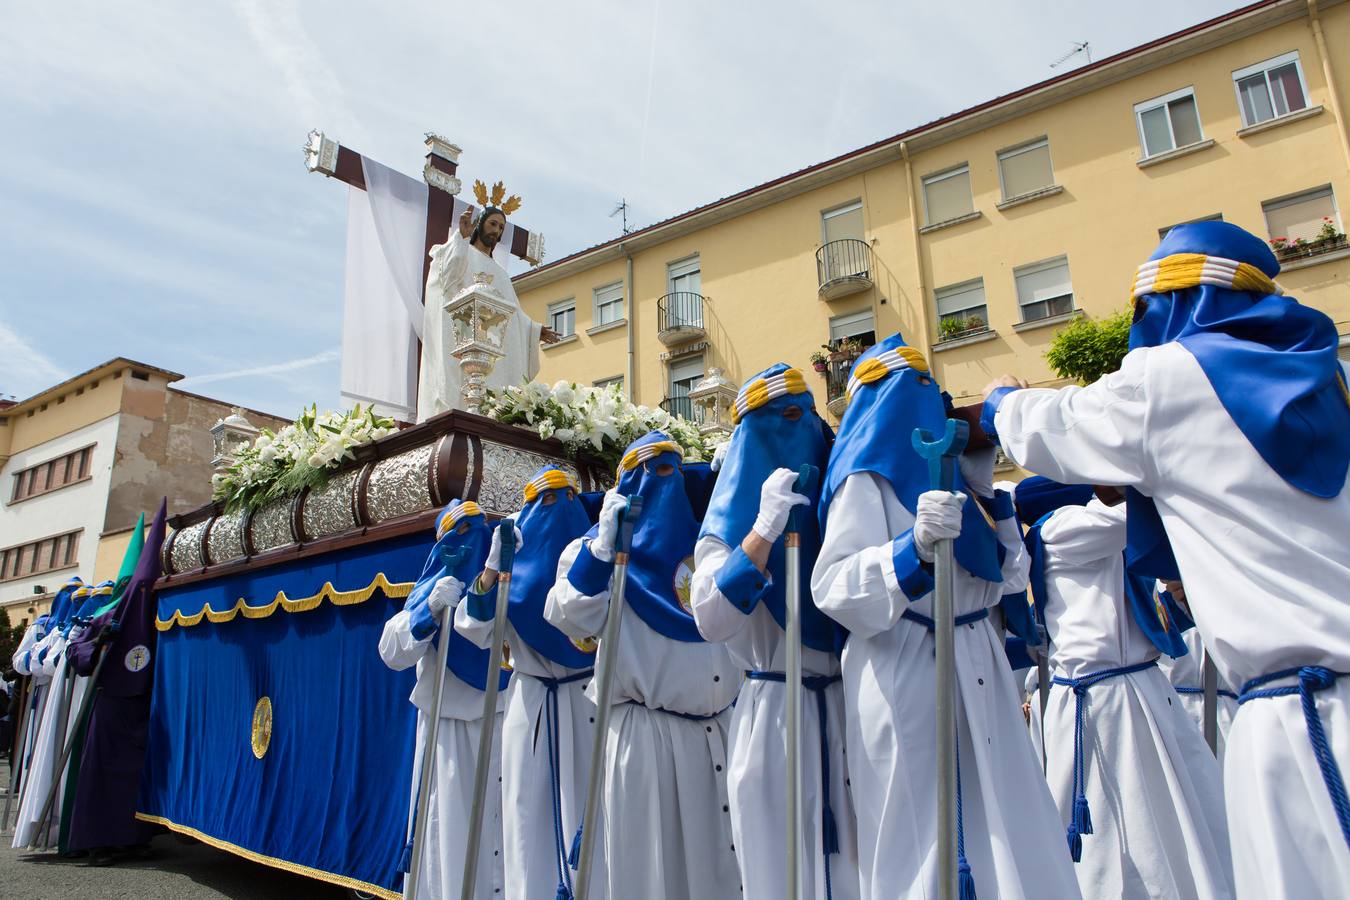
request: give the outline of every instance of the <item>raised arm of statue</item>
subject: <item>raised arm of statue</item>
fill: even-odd
[[[447,300],[455,295],[467,282],[469,267],[469,254],[473,249],[469,242],[456,230],[452,230],[450,240],[433,248],[431,252],[432,260],[432,268],[436,281]]]

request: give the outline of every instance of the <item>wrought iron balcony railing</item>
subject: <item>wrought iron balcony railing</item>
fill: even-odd
[[[659,299],[657,304],[658,320],[658,339],[669,347],[706,336],[703,311],[704,297],[700,293],[683,291],[666,294]]]
[[[849,295],[873,287],[871,246],[865,241],[857,239],[843,239],[828,242],[816,251],[819,292],[822,299],[830,300]]]

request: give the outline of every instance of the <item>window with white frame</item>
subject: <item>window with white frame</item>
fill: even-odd
[[[822,238],[824,250],[819,273],[822,283],[842,278],[868,274],[870,265],[870,255],[861,243],[864,239],[864,215],[861,201],[854,201],[842,206],[822,212]]]
[[[1048,138],[1042,138],[999,152],[998,160],[1003,199],[1008,200],[1027,195],[1054,185],[1054,178],[1050,155]]]
[[[956,168],[924,177],[922,181],[925,206],[926,224],[932,225],[959,218],[974,211],[968,164],[963,164]]]
[[[947,339],[963,333],[986,330],[988,321],[985,293],[982,277],[967,282],[940,288],[934,292],[939,320],[939,339]]]
[[[1165,238],[1172,229],[1180,225],[1211,221],[1224,221],[1221,212],[1209,215],[1203,216],[1181,221],[1158,229],[1159,238]]]
[[[1307,108],[1307,92],[1298,53],[1294,51],[1233,72],[1233,79],[1244,126],[1250,126]]]
[[[700,258],[696,255],[689,258],[668,264],[668,293],[676,293],[701,294],[701,267]]]
[[[593,320],[595,327],[616,322],[624,318],[624,285],[622,281],[594,289],[594,313]]]
[[[548,326],[561,337],[566,337],[575,334],[575,299],[569,299],[549,304],[547,311],[548,315]]]
[[[1284,240],[1291,244],[1301,239],[1306,242],[1317,240],[1328,224],[1332,231],[1339,233],[1342,229],[1333,191],[1329,184],[1312,190],[1262,203],[1269,236],[1272,241]]]
[[[1023,323],[1073,312],[1074,300],[1067,257],[1060,257],[1020,267],[1013,271]]]
[[[593,386],[602,389],[616,385],[621,392],[624,386],[624,375],[617,375],[611,377],[600,379],[593,382]]]
[[[1198,111],[1193,88],[1188,87],[1134,106],[1143,154],[1146,158],[1203,141]]]
[[[876,342],[875,335],[875,324],[872,310],[868,309],[857,312],[832,317],[829,321],[830,340],[832,344],[847,338],[855,339],[865,348],[873,346]]]
[[[695,411],[689,393],[705,375],[703,354],[696,354],[672,360],[669,364],[669,387],[666,400],[661,404],[663,409],[671,415],[679,416],[691,421],[695,421]]]

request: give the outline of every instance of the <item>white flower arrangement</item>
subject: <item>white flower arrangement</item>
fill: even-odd
[[[530,382],[500,390],[489,389],[483,414],[500,422],[530,429],[544,439],[557,438],[571,451],[599,458],[606,466],[615,467],[630,443],[652,430],[661,430],[682,447],[686,461],[701,461],[709,458],[710,448],[695,424],[662,410],[630,403],[617,385],[595,387],[559,380],[552,387],[538,382]]]
[[[255,509],[274,499],[295,495],[307,487],[320,487],[340,463],[354,457],[354,449],[395,431],[394,420],[374,415],[373,407],[357,405],[349,412],[317,412],[317,405],[305,410],[296,421],[274,433],[265,428],[252,444],[236,451],[233,464],[224,472],[212,476],[213,500],[225,501],[227,510],[244,508]]]

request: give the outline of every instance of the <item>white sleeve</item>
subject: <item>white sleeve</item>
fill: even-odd
[[[386,622],[379,641],[379,653],[381,658],[389,668],[395,671],[401,671],[415,665],[431,645],[431,635],[421,641],[416,639],[411,635],[409,611],[403,610],[397,613]]]
[[[468,253],[474,248],[459,232],[457,223],[452,223],[449,242],[434,247],[431,251],[432,267],[436,280],[448,301],[460,290],[466,278],[468,270]]]
[[[27,628],[19,645],[12,657],[12,666],[20,675],[27,676],[32,674],[27,665],[22,665],[22,656],[35,645],[38,626],[34,624]]]
[[[812,592],[817,607],[851,632],[867,637],[892,628],[912,601],[901,589],[894,566],[892,538],[912,528],[915,517],[894,500],[895,521],[888,521],[884,492],[893,492],[888,482],[869,473],[861,472],[849,476],[832,498],[831,510],[818,559],[812,574]]]
[[[583,539],[579,538],[567,546],[559,559],[558,576],[546,599],[544,618],[569,637],[582,639],[599,636],[602,632],[609,604],[609,594],[608,589],[594,596],[583,595],[568,579],[568,573],[581,548]]]
[[[1073,386],[1057,389],[1027,389],[1011,391],[999,403],[994,423],[1003,452],[1012,460],[1032,472],[1066,483],[1084,483],[1138,487],[1146,490],[1153,476],[1148,457],[1148,401],[1145,385],[1148,363],[1147,348],[1128,353],[1119,370],[1086,387]]]
[[[1085,506],[1066,506],[1056,511],[1041,528],[1041,536],[1048,558],[1071,565],[1083,565],[1123,553],[1126,543],[1126,508],[1124,503],[1109,507],[1095,498]]]
[[[695,569],[692,581],[691,594],[692,611],[701,635],[709,642],[725,642],[742,630],[751,617],[739,609],[718,589],[717,577],[733,551],[720,539],[711,535],[699,539],[695,549]]]
[[[994,523],[998,539],[1005,549],[1004,559],[1001,568],[1002,581],[1001,588],[1003,594],[1014,594],[1026,589],[1029,581],[1030,560],[1016,516],[1012,516]]]
[[[482,649],[489,649],[494,623],[491,619],[483,621],[469,615],[467,602],[460,602],[455,610],[453,626],[456,631],[476,646]]]

